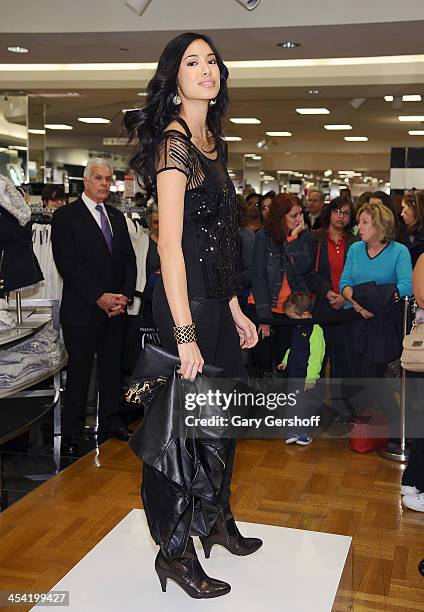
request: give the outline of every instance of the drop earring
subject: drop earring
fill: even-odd
[[[216,104],[217,100],[215,99],[211,99],[209,103],[209,106],[214,106]]]
[[[178,93],[176,93],[172,100],[174,105],[177,106],[181,105],[182,101],[181,98]]]

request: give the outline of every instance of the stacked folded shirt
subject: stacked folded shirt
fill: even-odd
[[[48,373],[57,368],[61,362],[65,354],[65,350],[57,332],[50,327],[45,327],[34,335],[6,349],[0,350],[0,388],[7,389],[17,385],[21,385]]]

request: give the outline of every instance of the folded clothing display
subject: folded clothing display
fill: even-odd
[[[16,318],[13,314],[8,311],[8,302],[4,299],[0,299],[0,332],[15,327],[16,323]]]
[[[58,367],[65,356],[65,351],[63,343],[60,339],[59,334],[51,327],[46,326],[34,335],[6,349],[0,350],[0,388],[6,389],[28,382],[52,371]]]
[[[13,328],[16,324],[16,317],[12,314],[6,310],[0,310],[0,331]]]

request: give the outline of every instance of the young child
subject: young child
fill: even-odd
[[[289,379],[304,379],[304,391],[309,393],[314,389],[320,374],[325,353],[325,343],[323,331],[320,325],[310,323],[296,326],[292,329],[291,346],[287,351],[278,367],[279,371],[287,369]],[[308,295],[300,293],[290,293],[284,304],[284,312],[291,319],[307,320],[312,318],[311,310],[312,302]],[[313,439],[305,433],[300,432],[291,434],[286,440],[286,444],[294,443],[304,446],[309,445]],[[309,402],[304,396],[303,401]],[[301,395],[298,400],[302,401]]]

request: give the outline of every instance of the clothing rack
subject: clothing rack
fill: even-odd
[[[53,214],[54,210],[49,209],[42,206],[30,206],[31,212],[31,214]]]

